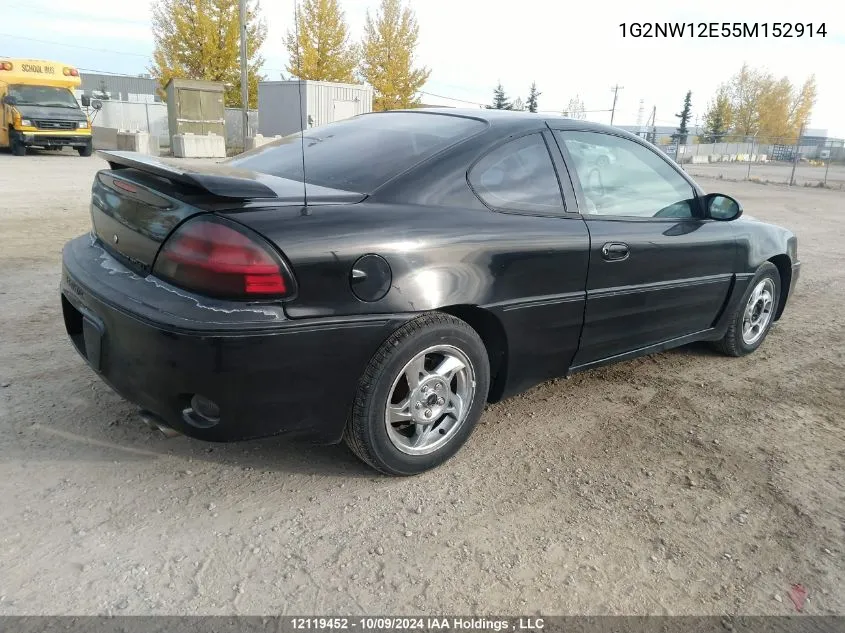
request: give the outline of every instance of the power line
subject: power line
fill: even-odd
[[[37,13],[45,15],[50,15],[54,17],[58,15],[69,16],[76,18],[83,18],[94,17],[87,15],[81,15],[73,13],[60,12],[44,7],[32,7],[31,3],[13,2],[10,0],[4,0],[9,3],[7,6],[16,7],[21,9],[25,9],[27,13]],[[144,25],[147,24],[147,20],[140,20],[115,17],[104,17],[98,14],[97,19],[102,21],[106,21],[114,23],[118,23]]]
[[[110,49],[96,48],[73,44],[33,38],[8,34],[6,33],[0,33],[0,36],[29,41],[45,44],[49,44],[87,50],[96,52],[109,53],[147,58],[151,57],[147,54],[135,53]]]
[[[451,100],[483,107],[487,104],[477,102],[441,95],[425,91],[420,91],[420,94],[423,94],[434,97],[447,99]]]

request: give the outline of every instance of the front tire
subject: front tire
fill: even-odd
[[[415,475],[434,468],[451,458],[466,441],[483,413],[489,386],[489,362],[485,347],[478,334],[466,323],[448,314],[430,313],[413,320],[401,327],[383,343],[367,367],[360,381],[352,413],[344,434],[347,445],[364,462],[383,473],[398,476]]]
[[[81,157],[88,157],[92,156],[93,152],[93,147],[91,143],[84,146],[76,148],[78,152]]]
[[[26,147],[23,143],[18,140],[13,138],[10,143],[11,151],[12,155],[17,156],[25,156],[27,151]]]
[[[777,267],[770,262],[766,262],[758,270],[731,317],[731,321],[724,338],[713,344],[718,350],[728,355],[737,357],[746,355],[758,349],[765,339],[772,325],[779,304],[781,279]]]

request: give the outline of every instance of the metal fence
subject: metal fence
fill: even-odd
[[[169,148],[170,144],[166,103],[154,102],[150,103],[104,100],[102,109],[98,111],[90,110],[89,115],[93,121],[92,125],[97,149],[114,149],[113,144],[117,131],[142,131],[158,137],[160,148]],[[230,149],[243,149],[242,120],[242,113],[241,109],[227,108],[225,114],[226,146]],[[253,135],[258,129],[258,111],[252,110],[248,112],[249,124],[248,134]]]
[[[794,139],[748,137],[748,139],[713,143],[680,144],[679,140],[657,146],[692,175],[732,180],[747,180],[768,184],[785,184],[797,186],[814,186],[845,190],[845,139],[817,139],[802,138],[799,144]]]

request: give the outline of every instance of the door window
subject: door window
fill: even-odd
[[[478,162],[470,171],[469,181],[479,198],[491,208],[546,213],[562,212],[564,207],[560,188],[548,149],[541,134],[535,133],[511,141],[493,150]]]
[[[580,182],[586,207],[585,212],[592,215],[652,218],[689,218],[697,215],[695,193],[691,185],[654,151],[631,140],[603,133],[574,131],[554,131],[559,142],[564,144],[571,158],[569,167],[575,171]]]

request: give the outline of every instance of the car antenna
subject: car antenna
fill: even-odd
[[[297,1],[295,0],[295,19],[294,24],[297,47],[297,53],[296,57],[299,104],[299,108],[301,151],[302,167],[303,197],[304,207],[302,211],[302,215],[309,215],[307,201],[306,163],[305,154],[305,143],[304,139],[305,129],[305,124],[303,108],[302,79],[302,54],[300,37],[299,32],[299,6]]]

